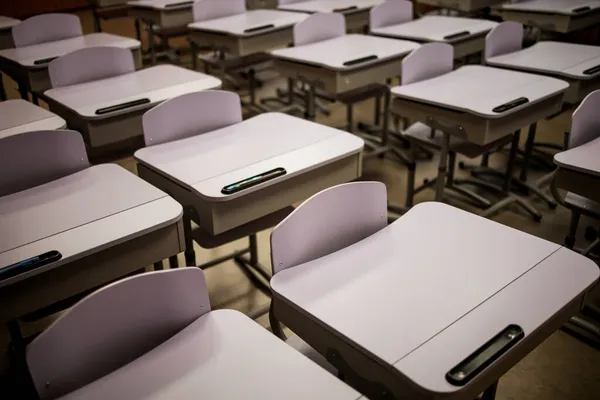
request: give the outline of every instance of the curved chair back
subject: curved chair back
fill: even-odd
[[[404,85],[436,77],[449,72],[453,70],[454,60],[454,50],[451,44],[444,43],[428,43],[414,50],[403,60],[401,70],[401,84]]]
[[[293,31],[294,45],[298,46],[331,39],[345,35],[346,29],[345,17],[340,13],[315,13],[295,25]]]
[[[216,91],[204,91],[191,93],[176,97],[160,104],[147,112],[143,116],[143,132],[146,146],[156,145],[182,139],[222,128],[242,121],[242,112],[240,99],[238,95],[232,92],[214,90]]]
[[[48,66],[50,79],[53,88],[66,86],[98,80],[133,72],[135,71],[135,66],[132,54],[130,50],[116,47],[91,47],[77,50],[53,60]]]
[[[485,40],[485,60],[495,56],[499,56],[505,54],[517,51],[522,49],[523,36],[524,34],[522,24],[512,21],[508,21],[499,24],[488,33]]]
[[[89,163],[84,142],[79,132],[66,130],[56,130],[52,131],[35,131],[9,136],[0,140],[0,172],[0,197],[41,185],[77,172],[89,167]]]
[[[27,19],[12,28],[12,35],[15,47],[23,47],[43,43],[66,39],[83,35],[81,24],[79,19],[76,15],[56,13],[38,15]]]
[[[287,268],[293,267],[330,254],[353,244],[383,229],[387,224],[387,198],[385,185],[380,182],[354,182],[340,185],[321,191],[304,202],[285,219],[275,227],[271,234],[271,252],[273,275]]]
[[[600,137],[600,90],[597,90],[589,94],[585,98],[574,112],[572,118],[571,128],[569,138],[569,148],[574,148]]]
[[[153,272],[130,277],[102,288],[79,302],[36,338],[27,348],[26,358],[31,375],[39,396],[42,400],[55,398],[75,390],[115,370],[139,357],[167,340],[211,309],[203,272],[195,267]]]
[[[370,14],[370,29],[377,28],[381,28],[386,26],[395,25],[411,21],[413,18],[413,3],[405,0],[395,0],[391,1],[385,1],[379,5],[371,9]]]
[[[221,18],[246,12],[246,4],[245,0],[200,0],[193,4],[193,15],[194,21],[203,21]]]

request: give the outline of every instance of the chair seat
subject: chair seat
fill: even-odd
[[[510,143],[512,136],[506,136],[486,145],[481,146],[455,136],[451,134],[450,139],[450,151],[472,158],[478,157],[485,153]],[[442,146],[443,136],[443,132],[437,129],[432,137],[431,132],[431,128],[425,124],[418,122],[413,124],[401,132],[401,135],[422,145],[440,150]]]
[[[319,353],[295,334],[286,340],[286,344],[307,357],[312,361],[330,373],[337,376],[338,371],[328,362],[327,362],[326,358]]]
[[[600,204],[594,201],[582,196],[576,194],[568,191],[564,199],[565,204],[571,207],[576,208],[580,210],[585,214],[595,218],[600,218]]]

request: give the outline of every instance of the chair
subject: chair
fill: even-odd
[[[147,273],[124,279],[100,289],[79,302],[37,337],[26,349],[26,360],[33,383],[41,400],[52,399],[73,391],[115,370],[139,357],[169,339],[211,309],[208,293],[203,272],[194,268],[172,270]]]
[[[12,34],[14,43],[16,48],[66,39],[84,35],[83,34],[79,16],[68,14],[52,13],[50,14],[44,14],[32,17],[25,20],[12,28]]]
[[[451,72],[454,64],[454,50],[452,46],[446,43],[428,43],[410,53],[403,61],[401,73],[401,84],[404,85],[436,77]],[[491,206],[491,202],[482,196],[462,186],[456,186],[460,183],[475,184],[480,183],[473,180],[458,180],[454,179],[457,153],[472,158],[480,156],[488,151],[502,147],[511,141],[511,135],[484,146],[480,146],[450,135],[450,150],[448,156],[449,172],[446,187],[446,191],[470,202],[477,206],[486,208]],[[414,153],[419,146],[436,150],[441,150],[443,141],[443,132],[433,129],[422,123],[415,123],[399,133],[409,141],[413,155],[412,159],[416,158]],[[410,208],[414,203],[414,195],[427,188],[435,186],[437,179],[427,180],[420,187],[414,188],[415,168],[409,168],[406,207]]]
[[[143,124],[144,138],[147,146],[162,144],[217,130],[243,121],[240,99],[236,93],[216,90],[191,93],[169,100],[146,112],[143,117]],[[256,233],[274,226],[291,212],[291,207],[289,207],[216,236],[211,235],[201,228],[191,224],[194,218],[193,211],[184,206],[184,227],[186,248],[185,252],[186,264],[190,266],[196,266],[196,257],[192,242],[196,241],[202,248],[211,249],[245,237],[249,239],[249,247],[198,266],[203,269],[216,265],[233,258],[240,266],[255,269],[258,262]],[[140,177],[152,182],[152,177],[143,165],[138,164],[138,172]],[[260,280],[252,280],[258,287],[268,293],[268,289],[262,285]],[[249,261],[241,256],[246,253],[250,254]]]
[[[600,116],[598,112],[600,105],[600,89],[591,93],[586,97],[575,111],[572,116],[571,128],[567,145],[568,149],[576,148],[600,137]],[[565,239],[565,246],[571,249],[574,248],[578,226],[581,215],[585,215],[596,219],[600,219],[600,204],[587,198],[571,192],[567,193],[563,200],[558,194],[553,183],[552,188],[555,199],[560,203],[571,211],[571,218],[568,233]],[[582,253],[587,256],[600,242],[600,239],[596,238],[596,240],[587,248]]]
[[[412,21],[413,17],[413,3],[405,0],[396,0],[392,1],[386,1],[377,6],[372,8],[370,12],[370,20],[369,25],[371,30],[374,28],[380,28]]]
[[[273,276],[282,271],[333,253],[360,241],[384,228],[387,224],[387,196],[385,184],[378,182],[356,182],[339,185],[322,191],[309,198],[274,228],[271,234],[271,255]],[[325,358],[296,336],[288,339],[288,343],[331,372],[333,367],[326,362]],[[285,336],[276,317],[277,311],[276,301],[272,303],[269,315],[273,332],[284,340]]]
[[[0,170],[6,171],[0,175],[0,196],[4,196],[50,182],[80,171],[89,167],[89,163],[83,139],[78,132],[66,130],[58,130],[54,131],[33,131],[7,137],[0,140]]]
[[[48,68],[50,80],[53,88],[73,85],[107,78],[119,75],[130,73],[135,71],[135,67],[133,57],[130,50],[116,47],[92,47],[80,49],[53,60],[50,64]]]

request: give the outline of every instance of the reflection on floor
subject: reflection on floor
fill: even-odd
[[[518,399],[526,400],[533,399],[557,400],[578,399],[600,399],[600,352],[559,330],[505,375],[500,382],[497,399],[501,400]],[[206,272],[213,308],[231,308],[246,312],[256,309],[268,301],[267,297],[254,288],[237,266],[232,261],[210,268]],[[545,203],[535,202],[544,215],[542,223],[535,223],[528,216],[511,211],[506,211],[494,217],[495,221],[561,244],[568,227],[569,214],[565,209],[549,210]],[[373,158],[365,161],[362,180],[379,180],[387,185],[389,201],[403,204],[405,197],[407,169],[394,160]],[[538,126],[538,140],[562,143],[563,132],[568,130],[571,112],[569,111],[549,121],[543,121]],[[243,240],[214,250],[197,249],[197,263],[204,262],[246,245]],[[133,22],[126,20],[104,22],[104,29],[108,32],[133,36]],[[331,105],[331,117],[318,116],[318,122],[340,127],[345,120],[345,109],[338,105]],[[426,177],[433,177],[438,169],[435,156],[433,160],[420,162],[417,167],[417,185]],[[269,231],[258,234],[260,261],[266,266],[270,265],[268,242]],[[368,102],[356,108],[355,117],[367,121],[372,120],[372,104]],[[130,156],[115,161],[135,174],[135,162]],[[276,86],[284,87],[281,81],[268,82],[261,91],[261,95],[272,94]],[[15,83],[5,77],[5,84],[10,97],[14,98],[18,96]],[[416,197],[417,202],[433,200],[433,191],[427,189]],[[80,13],[86,32],[90,32],[92,26],[90,13]],[[25,333],[35,332],[51,321],[42,321],[32,326],[25,326]],[[505,158],[501,153],[491,157],[491,165],[502,166]],[[5,349],[8,342],[7,333],[0,330],[0,348]],[[584,243],[583,229],[594,221],[582,220],[579,243]],[[257,322],[266,327],[269,320],[262,316]],[[598,303],[600,299],[600,293],[594,293],[590,297]],[[0,363],[6,365],[4,356]],[[181,265],[185,262],[180,254]],[[0,389],[0,398],[4,398]]]

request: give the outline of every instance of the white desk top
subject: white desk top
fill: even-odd
[[[311,0],[302,2],[282,5],[277,7],[282,10],[311,13],[324,12],[333,12],[337,10],[344,10],[343,13],[352,13],[367,10],[382,3],[386,0]],[[348,9],[351,7],[357,7],[352,9]]]
[[[368,355],[394,367],[416,385],[437,393],[458,392],[461,388],[448,384],[444,374],[511,323],[520,325],[528,335],[593,284],[600,274],[596,265],[591,261],[558,245],[441,203],[421,203],[383,230],[349,247],[311,262],[284,270],[271,278],[271,287],[275,295],[286,299],[335,334]]]
[[[596,77],[600,75],[600,70],[592,74],[583,74],[584,71],[593,67],[600,66],[600,47],[560,42],[544,41],[539,42],[528,48],[518,51],[499,56],[493,57],[487,60],[487,64],[494,66],[517,69],[527,71],[563,76],[574,79],[586,80]]]
[[[349,70],[379,63],[388,59],[404,56],[421,45],[417,43],[408,41],[358,34],[350,34],[332,39],[300,46],[276,50],[271,52],[274,57],[299,62],[311,64],[335,70]],[[350,66],[344,66],[345,62],[371,55],[376,55],[378,59]]]
[[[21,22],[20,20],[11,18],[9,17],[1,16],[0,14],[0,30],[8,30],[10,29],[14,26]]]
[[[228,201],[253,192],[363,150],[364,142],[359,138],[346,132],[302,119],[279,113],[265,113],[228,127],[182,140],[144,148],[137,151],[135,157],[139,162],[167,176],[192,190],[200,196],[211,201]],[[286,168],[287,174],[231,195],[221,194],[223,187],[253,176],[279,167]]]
[[[289,27],[308,18],[308,14],[290,12],[275,10],[260,9],[258,10],[251,10],[244,13],[217,19],[192,23],[188,25],[189,29],[194,30],[225,33],[230,35],[242,37],[260,35],[269,32]],[[246,30],[266,25],[274,25],[271,27],[251,32],[245,32]]]
[[[557,153],[554,157],[554,162],[561,168],[572,170],[596,176],[600,176],[600,159],[598,155],[600,152],[600,137],[585,144],[572,149]]]
[[[135,1],[128,1],[127,4],[134,7],[147,8],[162,11],[176,10],[188,8],[192,9],[194,1],[182,0],[137,0]]]
[[[393,25],[380,28],[371,29],[372,34],[410,40],[414,40],[426,42],[434,41],[439,42],[450,42],[459,41],[469,37],[480,35],[489,31],[498,24],[492,21],[487,20],[447,16],[425,16],[425,17],[401,24]],[[466,31],[469,33],[454,39],[444,37]]]
[[[548,13],[569,15],[573,16],[587,11],[600,8],[600,1],[596,0],[528,0],[530,1],[515,2],[511,4],[507,3],[501,5],[501,9],[528,12]],[[584,7],[589,7],[590,9],[577,12],[573,11]]]
[[[458,68],[449,73],[430,79],[392,88],[392,94],[398,97],[419,102],[432,104],[474,114],[487,118],[498,118],[522,109],[564,91],[569,87],[568,83],[555,78],[508,70],[476,65],[469,65]],[[520,98],[525,96],[529,102],[511,109],[503,113],[494,112],[493,108]]]
[[[159,65],[127,74],[91,82],[51,89],[43,93],[49,98],[67,107],[83,117],[91,119],[99,119],[127,113],[141,108],[145,108],[186,93],[217,88],[221,86],[221,80],[215,77],[173,65]],[[151,103],[99,116],[95,113],[98,109],[144,98],[149,98]]]
[[[73,38],[18,48],[5,49],[0,51],[0,58],[4,58],[29,68],[46,68],[49,62],[44,64],[36,65],[34,61],[58,57],[82,48],[102,46],[108,46],[131,49],[136,49],[140,48],[140,41],[126,37],[103,33],[94,33]]]
[[[0,197],[0,231],[11,233],[0,235],[0,268],[51,250],[59,250],[63,256],[61,260],[48,266],[53,268],[65,263],[70,259],[82,257],[84,253],[104,247],[114,241],[136,236],[169,224],[179,219],[182,213],[182,207],[163,192],[117,165],[111,164],[102,164],[27,190]],[[1,282],[0,286],[43,272],[43,267]]]
[[[67,124],[63,119],[51,112],[22,99],[8,100],[0,103],[0,139],[6,137],[20,133],[41,130],[52,130],[64,128]]]
[[[279,400],[283,399],[296,400],[316,399],[355,400],[361,395],[239,312],[231,310],[218,310],[205,314],[171,339],[136,360],[112,373],[64,397],[69,400],[80,399],[166,400],[205,399],[241,400],[252,399]]]

